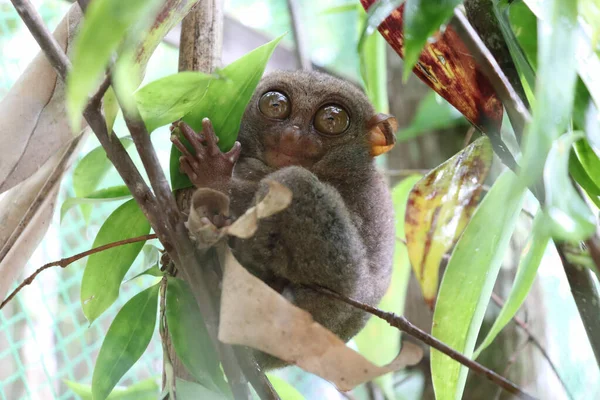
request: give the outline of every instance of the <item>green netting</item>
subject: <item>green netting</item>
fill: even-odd
[[[79,296],[81,280],[85,263],[84,259],[64,269],[52,268],[44,272],[0,312],[0,400],[33,399],[74,399],[78,398],[63,381],[68,380],[90,384],[95,360],[110,322],[125,302],[150,282],[142,280],[123,284],[118,301],[90,326],[82,313]],[[32,257],[19,281],[44,264],[89,249],[102,222],[118,204],[108,204],[95,209],[88,224],[84,223],[78,208],[70,209],[61,224],[58,209],[45,238]],[[36,45],[11,5],[8,1],[0,4],[0,99],[7,93],[11,86],[37,52]],[[146,352],[119,384],[124,386],[154,376],[159,383],[162,363],[162,351],[157,334]],[[65,0],[46,0],[35,2],[39,12],[50,29],[54,29],[70,5]],[[72,195],[70,175],[62,184],[58,204],[67,196]],[[130,273],[134,273],[138,265],[134,264]]]

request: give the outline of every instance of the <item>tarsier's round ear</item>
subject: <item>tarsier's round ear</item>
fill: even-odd
[[[395,117],[387,114],[380,113],[373,116],[369,121],[367,125],[368,133],[368,138],[370,145],[370,156],[375,157],[385,153],[392,149],[396,141],[394,133],[397,131],[398,125]]]

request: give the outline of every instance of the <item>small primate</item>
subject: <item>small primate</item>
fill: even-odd
[[[274,180],[288,187],[293,193],[292,202],[287,209],[259,222],[258,232],[248,240],[232,239],[232,250],[242,265],[296,305],[311,313],[316,321],[347,341],[361,330],[369,317],[366,313],[304,287],[318,285],[373,306],[378,303],[389,286],[395,235],[392,203],[386,182],[376,169],[373,158],[393,147],[396,124],[394,117],[376,113],[364,93],[350,83],[322,73],[302,71],[290,72],[279,71],[262,78],[243,116],[237,143],[228,153],[222,153],[217,146],[217,140],[209,120],[203,120],[203,133],[197,134],[184,123],[176,124],[197,153],[192,155],[176,136],[172,135],[172,142],[182,151],[181,168],[197,187],[219,190],[229,196],[232,218],[239,216],[267,194],[267,180]],[[284,366],[284,361],[258,352],[257,359],[264,368],[269,369]],[[215,225],[224,223],[226,216],[214,216]]]

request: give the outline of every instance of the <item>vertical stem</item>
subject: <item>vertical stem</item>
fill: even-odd
[[[295,52],[298,64],[301,69],[310,71],[312,68],[312,63],[310,59],[310,54],[308,45],[306,32],[300,18],[301,11],[297,0],[287,0],[288,10],[294,38],[295,42]]]

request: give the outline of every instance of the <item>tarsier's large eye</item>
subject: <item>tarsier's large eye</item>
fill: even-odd
[[[314,127],[320,132],[327,135],[335,135],[343,133],[348,128],[350,121],[348,114],[343,108],[337,105],[326,105],[317,111],[314,121]]]
[[[263,94],[259,101],[259,108],[262,114],[270,118],[277,119],[284,119],[288,117],[290,113],[290,103],[288,98],[282,93],[275,91],[270,91],[264,94]]]

